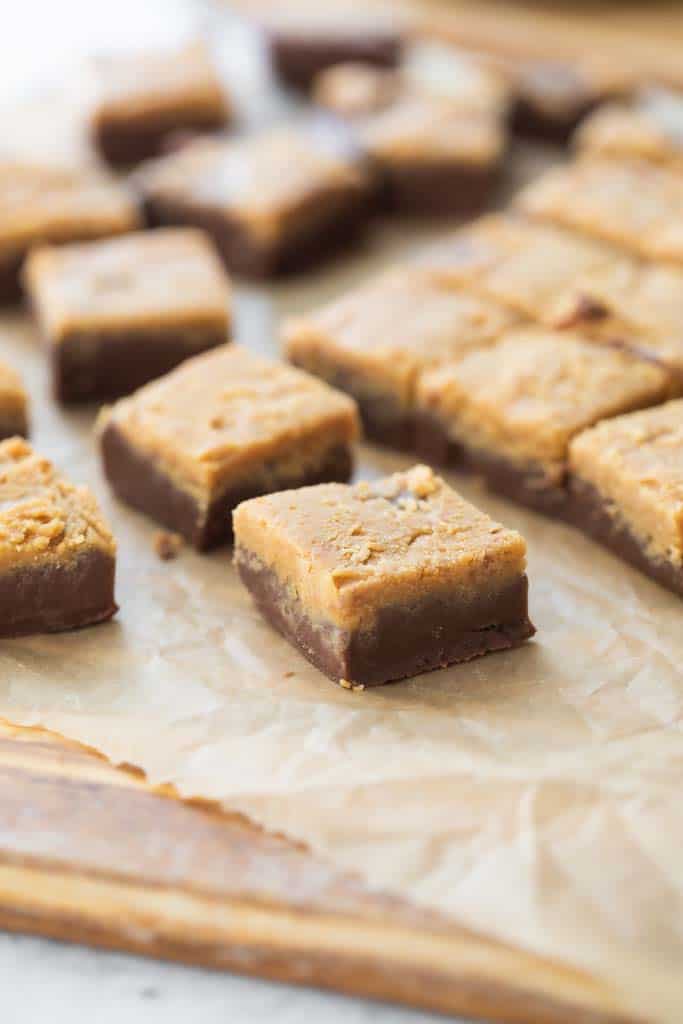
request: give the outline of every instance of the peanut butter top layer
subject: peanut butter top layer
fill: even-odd
[[[67,563],[89,549],[97,548],[114,557],[116,549],[115,542],[92,493],[87,487],[75,486],[59,476],[50,462],[33,451],[30,445],[17,437],[0,442],[0,566],[8,570],[49,560]]]
[[[135,229],[140,223],[136,205],[130,192],[122,185],[95,175],[13,162],[0,162],[0,251],[23,251],[27,246],[45,242],[60,242],[118,234]]]
[[[515,329],[491,347],[471,353],[457,364],[433,371],[422,378],[417,400],[441,420],[455,441],[514,461],[540,464],[551,477],[561,475],[570,439],[581,430],[606,417],[660,402],[670,395],[670,379],[664,370],[621,351],[592,344],[578,334],[547,331],[537,327]]]
[[[638,158],[668,167],[679,172],[683,169],[683,119],[680,108],[675,116],[667,116],[666,108],[630,107],[609,105],[598,110],[581,125],[576,135],[576,144],[580,151],[608,158]]]
[[[293,319],[285,323],[284,336],[289,358],[313,369],[317,363],[344,367],[363,376],[370,375],[382,389],[389,390],[404,404],[412,403],[417,374],[426,368],[460,356],[474,347],[489,343],[517,321],[515,315],[499,304],[437,280],[429,273],[413,266],[383,275],[373,282],[309,316]]]
[[[683,561],[683,400],[676,400],[657,407],[606,421],[575,437],[570,446],[570,471],[593,485],[614,517],[626,524],[653,557],[666,558],[680,565]]]
[[[30,255],[25,270],[25,278],[32,301],[37,310],[46,335],[54,342],[75,331],[205,326],[228,332],[230,320],[230,286],[217,254],[204,233],[193,229],[160,229],[153,232],[132,233],[120,238],[38,249]]]
[[[27,395],[21,377],[14,369],[4,362],[0,362],[0,418],[6,411],[25,410],[27,403]]]
[[[616,161],[588,157],[575,163],[553,169],[523,191],[518,200],[519,207],[526,213],[619,245],[647,258],[683,262],[683,177],[667,169],[637,159]]]
[[[102,413],[101,428],[113,423],[139,453],[149,455],[181,488],[194,494],[200,502],[208,501],[223,489],[260,471],[273,459],[306,460],[314,452],[328,451],[335,444],[348,444],[358,436],[358,419],[354,401],[305,373],[261,358],[231,344],[188,360],[172,372],[146,386]]]
[[[463,284],[508,305],[523,315],[544,321],[555,305],[557,296],[582,275],[590,276],[594,270],[614,261],[616,252],[612,247],[553,226],[532,221],[513,214],[494,214],[479,219],[440,242],[425,249],[418,257],[419,264],[428,268],[446,282]]]
[[[524,572],[526,549],[522,536],[499,525],[462,498],[426,466],[417,466],[381,480],[353,485],[328,484],[282,492],[242,503],[232,515],[239,558],[251,558],[275,571],[282,582],[292,587],[312,619],[351,629],[371,626],[378,609],[399,601],[411,602],[443,589],[465,603],[518,578]]]
[[[250,230],[268,238],[276,234],[283,224],[331,190],[364,190],[368,184],[367,174],[334,128],[319,126],[310,130],[280,129],[235,139],[203,139],[190,144],[178,152],[144,165],[136,177],[144,192],[153,197],[202,209],[220,212],[248,224]]]

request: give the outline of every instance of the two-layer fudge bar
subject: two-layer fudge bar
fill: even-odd
[[[49,461],[35,453],[27,443],[17,437],[0,442],[0,636],[6,637],[76,628],[109,619],[117,610],[114,595],[116,544],[94,497],[87,488],[75,486],[60,476]]]
[[[291,486],[348,479],[352,468],[351,445],[358,437],[358,418],[354,401],[305,373],[260,358],[239,347],[226,346],[187,361],[171,373],[102,412],[98,425],[105,473],[118,496],[202,550],[231,539],[231,511],[241,500]]]
[[[25,281],[49,354],[55,396],[63,402],[106,400],[126,394],[169,371],[185,359],[226,342],[230,334],[231,304],[229,283],[213,244],[199,229],[168,229],[130,234],[117,239],[37,249],[30,255],[25,270]]]
[[[82,173],[50,167],[42,167],[10,161],[0,161],[0,303],[14,301],[20,297],[20,269],[29,250],[38,244],[59,243],[117,235],[133,230],[141,224],[134,196],[126,187],[91,173]]]
[[[618,260],[620,255],[610,246],[552,225],[536,222],[512,213],[500,213],[483,217],[419,253],[416,262],[447,283],[465,287],[503,303],[525,317],[544,322],[554,320],[559,297],[571,289],[577,280],[591,277],[597,270]]]
[[[244,502],[234,511],[235,566],[264,618],[328,676],[349,688],[377,685],[518,645],[535,633],[528,616],[524,540],[465,501],[426,466],[419,466],[378,481],[347,486],[332,484],[293,490]]]
[[[115,166],[131,165],[159,153],[170,135],[177,132],[205,132],[221,129],[230,120],[231,107],[204,43],[193,42],[173,51],[114,56],[98,60],[95,70],[96,80],[96,98],[93,104],[91,129],[96,148],[106,161]]]
[[[473,348],[490,343],[517,321],[514,314],[495,302],[443,283],[419,268],[409,267],[384,274],[376,280],[311,315],[287,321],[283,332],[288,360],[352,395],[357,400],[368,437],[401,449],[415,450],[415,392],[419,373],[446,360],[456,359]]]
[[[662,402],[671,395],[672,378],[662,369],[623,351],[590,343],[579,334],[553,332],[536,326],[514,329],[493,345],[466,355],[461,361],[424,374],[419,383],[417,402],[424,415],[423,431],[418,437],[420,453],[434,462],[453,461],[482,474],[491,488],[542,511],[562,515],[565,506],[568,447],[574,435],[604,418]]]
[[[15,370],[4,362],[0,362],[0,440],[17,435],[26,437],[28,433],[28,398],[20,376]]]
[[[488,200],[497,178],[506,143],[506,133],[499,110],[487,110],[483,97],[479,104],[413,81],[406,75],[375,71],[352,65],[345,65],[327,72],[316,88],[315,99],[345,119],[359,148],[375,166],[380,178],[385,203],[389,208],[408,213],[466,214],[480,209]]]
[[[679,173],[683,172],[683,108],[678,100],[669,104],[646,103],[630,106],[611,104],[601,108],[585,121],[577,133],[575,140],[578,151],[609,159],[638,158],[667,167]]]
[[[683,401],[677,400],[658,407],[608,420],[578,435],[570,445],[569,460],[572,502],[571,517],[582,529],[630,563],[668,588],[683,595]]]
[[[516,203],[525,213],[607,241],[631,251],[645,258],[683,262],[683,176],[669,169],[638,159],[616,161],[595,157],[587,157],[574,163],[553,169],[522,191]]]
[[[179,151],[141,167],[135,179],[144,199],[146,213],[152,225],[184,224],[202,227],[211,235],[229,269],[250,276],[263,277],[301,268],[314,262],[357,237],[366,225],[375,187],[369,171],[340,128],[318,121],[305,127],[277,129],[232,139],[207,139],[188,144]]]

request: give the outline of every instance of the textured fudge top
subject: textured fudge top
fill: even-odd
[[[479,219],[471,225],[459,230],[449,238],[425,249],[418,258],[419,264],[427,267],[445,281],[466,284],[535,319],[544,319],[555,306],[557,295],[582,274],[590,275],[596,268],[614,261],[615,253],[611,247],[553,226],[527,220],[516,215],[494,214]]]
[[[119,238],[35,250],[29,257],[25,272],[27,286],[46,333],[51,340],[59,340],[75,331],[169,327],[208,326],[227,331],[229,324],[230,290],[228,281],[215,250],[203,232],[191,229],[162,229],[152,232],[133,233]]]
[[[234,139],[203,139],[190,144],[178,152],[146,164],[136,177],[145,192],[153,197],[226,213],[249,224],[251,230],[269,238],[288,217],[295,217],[313,201],[317,201],[330,190],[364,190],[368,185],[367,173],[346,144],[346,140],[329,126],[318,125],[310,130],[280,129]]]
[[[525,212],[596,236],[633,250],[646,257],[683,261],[683,176],[644,161],[632,160],[612,161],[588,157],[575,163],[553,169],[521,193],[518,203]]]
[[[0,362],[0,418],[7,409],[25,408],[27,401],[26,393],[20,376],[14,369],[3,362]]]
[[[343,628],[355,628],[371,623],[375,612],[392,603],[417,600],[443,588],[466,603],[490,588],[503,586],[520,576],[525,566],[525,542],[518,533],[504,528],[464,500],[426,466],[419,466],[378,481],[350,485],[329,484],[282,492],[242,503],[232,515],[239,558],[252,557],[274,571],[282,581],[294,587],[307,613],[314,619],[328,620]]]
[[[317,357],[373,376],[408,403],[412,399],[416,376],[421,369],[458,356],[476,346],[488,343],[516,321],[514,314],[491,300],[473,295],[434,279],[429,273],[410,267],[389,273],[310,316],[290,320],[285,326],[285,339],[289,358],[311,366]]]
[[[113,423],[139,452],[153,456],[180,487],[198,495],[200,500],[267,463],[270,459],[306,460],[312,453],[327,450],[331,445],[355,441],[359,431],[355,402],[305,373],[263,359],[231,344],[191,359],[172,372],[146,386],[102,413],[101,426]]]
[[[683,118],[679,109],[677,118],[666,116],[665,110],[609,105],[597,111],[582,124],[577,132],[576,143],[580,150],[608,157],[638,157],[652,162],[670,166],[680,171],[683,167]]]
[[[59,476],[50,462],[40,456],[22,439],[12,438],[0,443],[0,565],[7,570],[29,564],[39,563],[47,559],[66,563],[91,547],[96,547],[113,556],[116,548],[114,539],[89,488],[75,486]]]
[[[531,327],[515,330],[488,349],[474,351],[456,365],[445,367],[424,376],[419,399],[443,421],[456,440],[513,460],[546,463],[564,463],[569,439],[582,429],[605,417],[661,401],[669,395],[669,376],[661,369],[621,351],[592,344],[578,335]]]
[[[594,486],[613,514],[626,523],[654,557],[665,557],[679,564],[683,561],[683,400],[675,400],[655,408],[619,417],[602,423],[576,437],[570,447],[570,470]]]
[[[95,237],[126,232],[139,226],[139,217],[132,195],[124,186],[100,177],[51,168],[11,162],[0,162],[0,251],[25,248],[29,244],[45,241],[58,242],[84,237]]]
[[[94,116],[98,120],[122,120],[139,115],[194,111],[203,114],[228,115],[227,102],[222,90],[220,81],[204,44],[200,42],[193,42],[178,50],[110,57],[97,61],[96,72],[98,93]]]

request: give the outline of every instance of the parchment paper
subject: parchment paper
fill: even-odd
[[[331,684],[263,624],[235,578],[228,549],[202,557],[185,548],[177,561],[161,564],[152,551],[155,525],[113,501],[101,477],[91,434],[93,413],[60,411],[49,398],[43,355],[30,322],[18,314],[0,319],[0,355],[23,370],[32,398],[34,443],[74,480],[89,482],[102,501],[119,541],[118,598],[122,610],[113,623],[76,633],[3,642],[0,651],[0,715],[22,724],[39,724],[96,747],[113,760],[140,766],[153,782],[173,782],[185,795],[211,798],[302,841],[343,868],[361,872],[373,885],[390,888],[500,937],[597,972],[621,990],[625,1005],[648,1019],[683,1020],[683,821],[682,814],[683,604],[573,531],[488,496],[471,481],[451,477],[464,494],[528,539],[532,613],[539,636],[525,648],[375,690],[352,694]],[[284,311],[302,310],[343,289],[415,242],[417,230],[379,230],[369,251],[312,278],[271,289],[239,289],[238,335],[242,343],[274,354],[276,318]],[[410,464],[410,459],[367,448],[361,452],[357,475],[372,476]]]

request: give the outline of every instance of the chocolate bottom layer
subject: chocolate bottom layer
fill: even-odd
[[[21,276],[21,269],[25,254],[13,255],[0,260],[0,306],[7,306],[14,305],[20,302],[22,297]]]
[[[381,35],[361,35],[345,36],[338,32],[326,37],[313,38],[273,32],[269,34],[269,47],[272,67],[281,80],[294,88],[308,91],[318,73],[334,65],[351,61],[382,67],[395,67],[399,62],[401,50],[401,40],[398,34],[388,33]]]
[[[15,436],[28,437],[29,431],[27,417],[23,414],[8,414],[0,412],[0,440]]]
[[[118,610],[114,598],[115,559],[98,548],[92,548],[63,563],[47,562],[42,565],[33,564],[0,574],[0,637],[11,637],[35,633],[56,632],[82,627],[109,619]]]
[[[610,510],[609,503],[592,484],[576,476],[571,476],[569,483],[571,500],[567,516],[568,520],[630,564],[651,578],[679,595],[683,595],[683,568],[664,558],[654,557],[647,551],[642,542],[623,521],[616,519]]]
[[[522,97],[518,97],[513,107],[510,120],[512,131],[517,135],[558,145],[565,145],[569,141],[581,122],[605,100],[601,97],[587,98],[562,110],[546,111],[541,105]]]
[[[474,658],[484,654],[517,646],[534,634],[535,630],[528,617],[528,579],[524,575],[500,592],[482,594],[466,605],[455,595],[442,592],[429,595],[408,605],[391,605],[379,610],[373,629],[366,632],[344,630],[330,624],[321,626],[311,621],[298,601],[280,581],[275,572],[257,561],[254,555],[237,548],[236,563],[239,574],[264,618],[303,653],[317,667],[333,680],[346,680],[367,686],[378,685]]]
[[[178,533],[199,550],[206,550],[232,540],[232,510],[242,501],[273,491],[327,482],[347,482],[352,473],[352,457],[348,446],[336,445],[326,451],[318,464],[309,467],[300,474],[284,473],[277,478],[277,486],[268,487],[253,481],[248,481],[223,493],[204,511],[192,495],[179,487],[160,469],[152,458],[136,450],[117,427],[110,423],[105,427],[100,440],[105,474],[117,496],[166,527]],[[276,467],[271,466],[275,478]]]
[[[186,359],[225,343],[228,339],[223,329],[185,330],[175,328],[153,332],[140,330],[75,333],[56,343],[48,341],[53,379],[53,391],[57,400],[66,403],[112,400],[131,393],[141,386],[173,369]]]
[[[420,162],[407,163],[380,162],[379,167],[380,176],[383,180],[384,204],[389,211],[410,216],[462,216],[476,214],[489,204],[499,177],[499,165],[472,165],[460,162]]]
[[[129,118],[124,122],[103,120],[93,128],[93,140],[96,148],[107,163],[114,168],[128,167],[163,153],[168,137],[177,133],[205,133],[219,131],[226,126],[226,114],[170,111],[167,115],[160,113]]]

